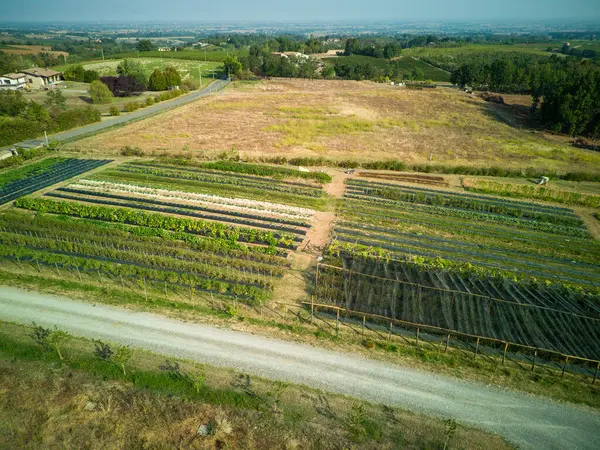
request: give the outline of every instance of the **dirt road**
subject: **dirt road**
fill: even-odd
[[[84,303],[7,287],[0,287],[0,320],[22,323],[36,322],[48,326],[54,325],[77,335],[123,343],[165,354],[187,358],[214,365],[228,367],[274,380],[284,380],[410,410],[457,420],[461,423],[497,433],[521,448],[534,449],[600,449],[600,414],[587,409],[555,403],[539,398],[393,365],[388,365],[355,356],[203,325],[186,323],[155,315]]]

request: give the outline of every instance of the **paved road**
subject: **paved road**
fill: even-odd
[[[393,365],[388,365],[359,357],[253,335],[196,324],[190,324],[155,315],[73,301],[69,299],[35,293],[8,287],[0,287],[0,320],[29,323],[33,320],[46,326],[56,326],[77,335],[123,343],[169,355],[193,359],[202,362],[235,369],[268,378],[302,384],[363,399],[446,418],[451,417],[462,423],[497,433],[524,449],[600,449],[600,414],[583,408],[557,404],[538,398]]]
[[[203,89],[168,101],[158,103],[152,106],[143,108],[136,111],[88,125],[59,133],[49,136],[49,140],[64,141],[68,141],[80,138],[100,132],[116,125],[120,125],[145,118],[153,115],[194,101],[202,97],[210,95],[220,90],[230,82],[226,80],[216,80]],[[43,139],[35,139],[25,141],[6,147],[0,149],[0,151],[16,147],[37,147],[43,144]]]

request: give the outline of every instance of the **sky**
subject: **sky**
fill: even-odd
[[[575,20],[579,19],[600,20],[600,0],[351,0],[238,0],[216,1],[180,0],[29,0],[25,2],[2,0],[0,22],[18,21],[23,22],[42,22],[161,21],[227,22],[234,21],[257,22],[276,21],[287,22],[310,21],[326,22],[383,20],[389,22],[421,21],[425,22],[444,21],[518,20],[531,21],[554,19]]]

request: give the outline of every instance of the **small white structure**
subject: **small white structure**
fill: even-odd
[[[549,178],[544,176],[541,176],[536,182],[537,185],[543,185],[548,184],[549,180]]]
[[[16,90],[23,89],[27,88],[27,78],[25,74],[21,73],[9,73],[0,77],[0,89]]]
[[[171,51],[171,47],[159,47],[158,50],[160,52],[169,52]]]
[[[51,87],[56,83],[60,82],[61,73],[51,69],[37,68],[32,68],[21,71],[27,76],[27,81],[31,88],[46,88]]]

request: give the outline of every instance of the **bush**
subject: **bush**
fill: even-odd
[[[138,147],[125,146],[121,148],[120,153],[121,155],[126,156],[144,156],[144,154],[143,150]]]
[[[147,97],[147,98],[145,102],[146,106],[150,106],[154,104],[155,102],[153,97],[151,96]]]
[[[99,74],[97,71],[91,70],[85,70],[84,73],[84,79],[83,81],[87,83],[91,83],[94,81],[99,80]]]
[[[185,86],[189,91],[193,91],[199,89],[200,85],[200,84],[199,80],[191,79],[192,78],[188,78],[182,82],[181,86],[182,90]]]
[[[108,87],[115,97],[126,97],[134,95],[138,95],[145,90],[145,86],[132,76],[124,75],[119,75],[118,77],[112,76],[104,76],[99,79]]]
[[[101,115],[98,110],[90,106],[74,108],[61,112],[56,119],[56,123],[59,131],[62,131],[95,122],[99,122],[101,119]]]
[[[109,112],[111,116],[118,116],[121,114],[121,110],[116,106],[112,106],[109,108]]]
[[[105,84],[100,81],[96,80],[91,83],[90,88],[90,93],[92,100],[93,104],[105,104],[110,103],[113,97],[113,94],[109,88]]]
[[[124,107],[125,111],[128,112],[132,112],[140,108],[141,106],[139,102],[128,102]]]

